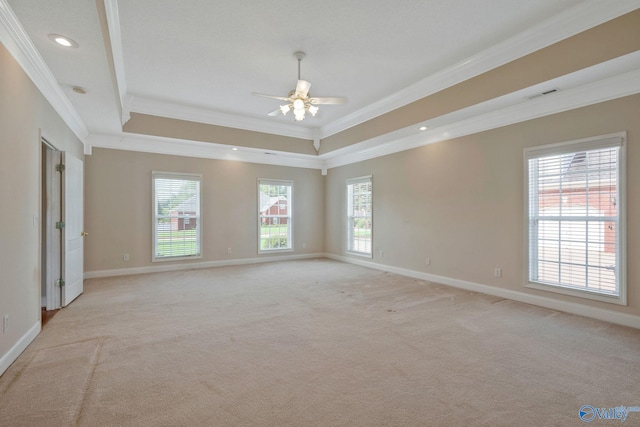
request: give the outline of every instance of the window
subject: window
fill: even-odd
[[[153,185],[154,215],[153,238],[153,261],[170,260],[201,257],[201,228],[200,211],[201,189],[201,175],[196,175],[153,172]]]
[[[527,207],[528,237],[528,286],[589,298],[625,304],[624,249],[625,224],[624,219],[624,133],[615,135],[525,149],[526,184],[528,193]]]
[[[258,190],[259,222],[258,226],[259,234],[259,253],[264,253],[276,251],[288,251],[292,250],[292,192],[293,182],[287,181],[258,179]]]
[[[373,224],[372,211],[373,207],[372,202],[372,177],[369,176],[347,180],[347,221],[348,225],[347,236],[347,248],[348,252],[372,257],[372,234]]]

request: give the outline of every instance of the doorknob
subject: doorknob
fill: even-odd
[[[89,233],[87,232],[82,231],[81,234],[82,237],[88,236]]]

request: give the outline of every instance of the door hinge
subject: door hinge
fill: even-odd
[[[56,166],[55,168],[57,172],[63,172],[65,169],[65,165],[61,163],[57,165]]]
[[[65,225],[66,224],[62,221],[58,222],[56,222],[55,227],[60,230],[64,229]]]
[[[63,278],[60,278],[57,282],[56,280],[57,285],[61,286],[59,287],[63,287],[65,286],[65,282]]]

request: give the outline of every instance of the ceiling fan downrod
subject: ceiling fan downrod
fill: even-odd
[[[301,71],[300,73],[301,67],[301,60],[306,56],[305,52],[300,51],[296,51],[295,53],[294,51],[294,57],[296,57],[298,61],[298,80],[301,80]]]

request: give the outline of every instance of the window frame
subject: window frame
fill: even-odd
[[[626,132],[619,132],[610,134],[526,148],[524,150],[524,220],[523,224],[524,234],[524,268],[523,272],[525,287],[566,295],[621,305],[627,305],[626,254]],[[616,237],[616,262],[615,273],[618,295],[607,294],[592,290],[532,281],[530,275],[532,242],[531,242],[530,219],[530,181],[529,160],[549,156],[603,149],[618,147],[618,157],[616,183],[617,224]]]
[[[347,179],[345,183],[346,215],[346,253],[367,258],[373,258],[374,226],[373,228],[374,220],[374,206],[373,175],[368,175],[359,177]],[[365,218],[369,218],[370,222],[371,235],[370,240],[370,252],[364,252],[353,249],[354,237],[352,233],[353,227],[352,225],[354,218],[351,214],[353,209],[353,195],[350,195],[349,188],[351,185],[368,182],[371,186],[371,216],[365,216]]]
[[[202,214],[202,191],[203,183],[202,174],[184,173],[152,171],[151,189],[152,197],[152,207],[151,211],[152,221],[152,262],[160,262],[184,260],[203,259],[202,229],[203,227]],[[157,213],[156,186],[156,179],[172,179],[177,180],[182,179],[186,181],[198,181],[198,211],[196,215],[196,234],[198,254],[190,255],[162,256],[157,256],[157,234],[158,230],[156,225],[158,217]],[[194,218],[189,215],[189,219]]]
[[[294,233],[294,216],[293,212],[294,200],[294,180],[289,180],[259,178],[257,181],[257,244],[258,254],[265,254],[287,252],[294,252],[294,243],[293,239]],[[262,243],[261,226],[263,217],[261,213],[261,185],[288,186],[287,215],[269,215],[281,225],[281,218],[287,218],[287,237],[288,247],[282,248],[270,248],[262,249]],[[278,206],[278,213],[281,209],[281,201],[278,201],[274,206]]]

